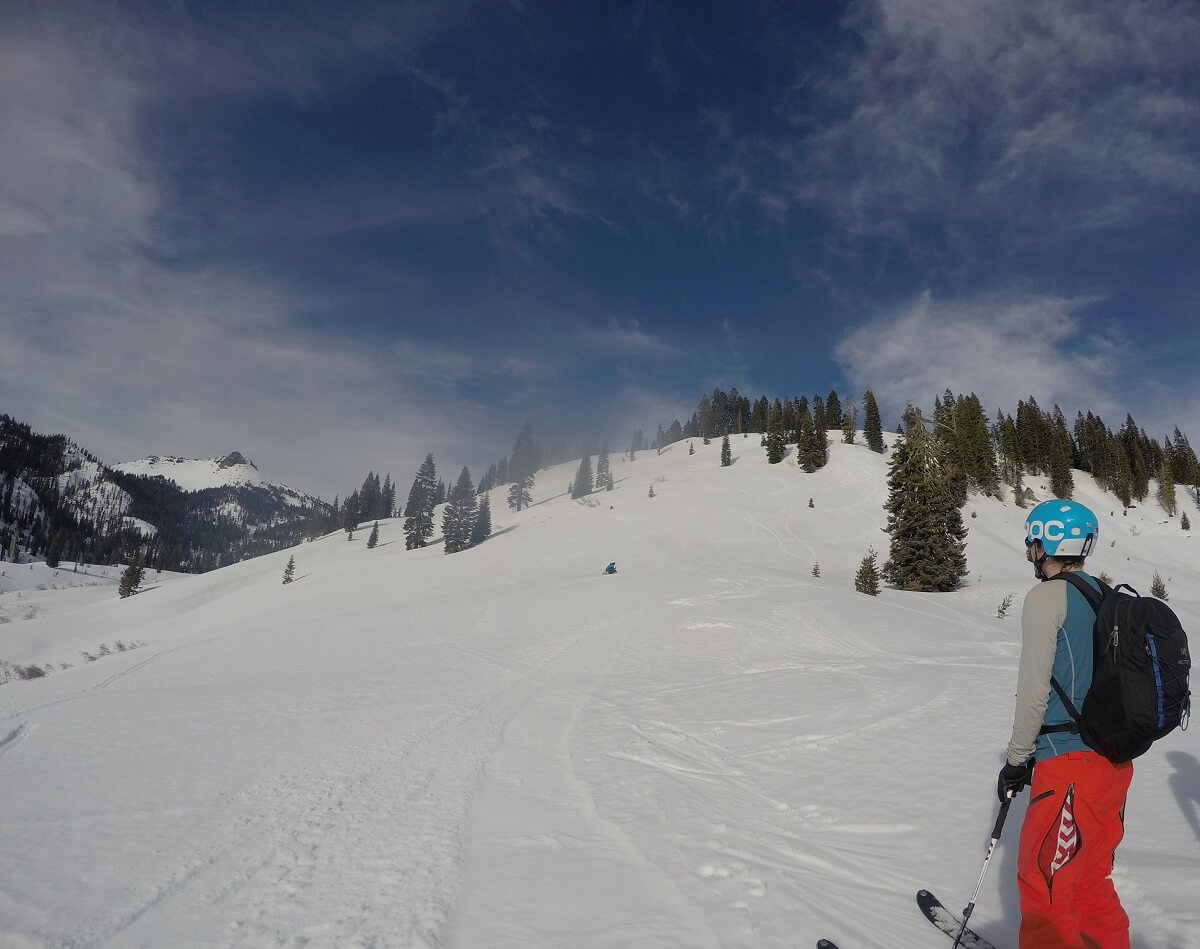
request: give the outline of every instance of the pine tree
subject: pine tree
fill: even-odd
[[[648,497],[651,498],[657,497],[652,484],[649,489]]]
[[[880,414],[874,395],[868,389],[863,396],[864,416],[864,437],[870,450],[880,453],[884,452],[884,444]]]
[[[407,550],[426,546],[434,531],[433,514],[435,504],[434,501],[438,482],[433,455],[429,453],[419,469],[413,483],[405,510],[404,530]]]
[[[812,416],[815,429],[823,434],[826,430],[827,424],[824,401],[819,395],[815,395],[813,401],[813,405]]]
[[[603,486],[606,487],[611,474],[611,467],[608,446],[606,442],[602,447],[597,459],[595,470],[595,490]]]
[[[823,467],[827,461],[827,440],[825,428],[817,426],[805,408],[800,414],[797,444],[797,463],[808,473],[812,473]]]
[[[770,402],[764,394],[754,403],[751,414],[750,427],[751,431],[760,432],[766,432],[769,423],[770,409]]]
[[[887,531],[891,537],[890,556],[882,571],[883,577],[903,590],[952,592],[967,573],[965,550],[966,530],[942,461],[937,455],[935,443],[927,431],[920,411],[910,406],[904,417],[905,430],[894,450],[889,466],[889,496],[885,506],[888,513]]]
[[[964,441],[958,427],[957,401],[948,387],[940,400],[935,398],[931,437],[934,443],[934,452],[941,461],[948,484],[956,504],[960,506],[966,502],[969,483]]]
[[[361,501],[359,493],[355,491],[347,499],[343,508],[342,517],[342,527],[347,533],[352,535],[353,531],[357,526],[359,521],[359,512]]]
[[[535,478],[535,473],[540,466],[537,449],[534,444],[530,425],[526,423],[517,437],[508,470],[512,484],[508,496],[508,505],[518,512],[532,503],[531,491]]]
[[[571,498],[580,499],[592,493],[593,485],[591,460],[589,455],[584,455],[577,470],[576,476],[572,483]]]
[[[519,479],[511,484],[508,493],[508,504],[510,508],[519,511],[532,504],[532,495],[527,486],[533,479]]]
[[[478,503],[473,482],[468,467],[464,466],[457,481],[451,490],[443,512],[443,532],[445,540],[445,553],[449,554],[466,549],[471,545],[471,538],[478,513]]]
[[[1073,448],[1062,412],[1056,404],[1049,431],[1049,473],[1051,494],[1058,498],[1071,498],[1074,490],[1072,467]]]
[[[358,506],[360,519],[375,518],[379,516],[382,505],[382,489],[378,476],[373,472],[369,472],[359,491],[359,502]]]
[[[826,426],[828,430],[841,430],[843,423],[843,412],[838,395],[835,390],[830,390],[825,402],[825,406]]]
[[[391,518],[395,515],[396,505],[396,488],[389,471],[384,481],[382,489],[381,504],[381,516],[385,518]]]
[[[960,459],[969,483],[986,496],[995,496],[999,490],[999,474],[987,418],[980,401],[975,393],[958,399],[955,406],[955,428],[961,442]]]
[[[1186,531],[1190,531],[1190,522],[1185,511],[1181,516],[1181,529]]]
[[[857,416],[857,407],[852,403],[847,405],[842,421],[842,430],[843,434],[842,441],[846,444],[854,444],[856,436]]]
[[[140,551],[122,574],[119,584],[118,590],[120,598],[126,598],[139,592],[140,585],[144,576],[144,570],[142,556]]]
[[[1050,468],[1050,425],[1049,418],[1040,408],[1032,394],[1028,400],[1019,400],[1016,417],[1017,440],[1021,463],[1025,471],[1035,474],[1045,474]]]
[[[1200,480],[1200,462],[1187,439],[1176,426],[1174,430],[1172,441],[1172,460],[1174,480],[1176,484],[1196,485]]]
[[[1150,589],[1151,595],[1165,602],[1169,599],[1168,593],[1164,583],[1159,573],[1155,570]]]
[[[477,517],[471,535],[471,544],[476,545],[491,536],[492,528],[489,497],[485,494],[480,498]]]
[[[712,401],[707,393],[700,398],[697,408],[696,415],[699,433],[705,445],[709,444],[711,440],[717,433]]]
[[[869,548],[867,554],[861,562],[855,577],[854,585],[857,592],[873,596],[879,595],[880,589],[880,578],[877,563],[877,553],[873,548]]]
[[[377,546],[379,537],[379,525],[377,520],[374,524],[366,545],[368,549],[373,549]]]
[[[767,459],[770,464],[777,464],[781,462],[785,453],[785,443],[782,414],[782,405],[778,405],[771,409],[768,416],[765,443]]]
[[[294,581],[295,565],[294,555],[290,556],[283,574],[282,583],[285,585],[292,583]]]
[[[1174,478],[1171,466],[1164,463],[1160,468],[1158,474],[1159,487],[1157,492],[1159,502],[1168,516],[1174,516],[1177,509],[1177,503]]]
[[[65,528],[60,528],[55,533],[46,553],[46,566],[52,568],[56,568],[60,565],[62,553],[67,541],[67,533]]]
[[[732,462],[730,443],[728,433],[723,436],[720,460],[721,467],[731,466]]]
[[[1011,415],[1006,416],[1003,412],[998,412],[992,435],[999,454],[999,475],[1002,480],[1013,488],[1018,507],[1022,505],[1023,470],[1019,451],[1016,424]]]
[[[818,578],[822,575],[821,574],[819,562],[814,562],[811,571],[811,576]]]
[[[1145,450],[1145,441],[1131,415],[1127,414],[1126,421],[1118,435],[1126,454],[1131,475],[1131,493],[1133,498],[1140,502],[1146,498],[1149,492],[1150,469]]]

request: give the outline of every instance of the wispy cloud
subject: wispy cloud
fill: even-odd
[[[1149,359],[1116,326],[1099,324],[1088,315],[1096,299],[992,294],[964,300],[938,300],[926,292],[906,304],[887,311],[843,336],[834,352],[855,392],[872,389],[888,419],[897,420],[906,403],[928,406],[948,388],[956,394],[976,393],[991,417],[997,409],[1015,413],[1017,401],[1034,396],[1045,411],[1058,404],[1072,422],[1077,411],[1094,411],[1115,429],[1128,413],[1159,437],[1177,423],[1185,428],[1200,403],[1200,384],[1155,387]]]
[[[1065,231],[1128,224],[1147,209],[1168,213],[1172,199],[1200,195],[1200,66],[1194,52],[1200,45],[1200,9],[1191,0],[1153,0],[1145,3],[1049,4],[1030,2],[992,4],[979,0],[879,0],[856,4],[847,23],[862,36],[863,47],[842,72],[819,88],[827,102],[842,113],[806,138],[798,197],[828,207],[847,227],[868,233],[907,219],[933,218],[964,222],[986,218],[1026,239],[1043,239]],[[807,89],[802,108],[806,114],[812,102]]]
[[[481,386],[497,390],[543,376],[520,352],[432,343],[402,334],[383,344],[310,328],[303,317],[330,302],[281,283],[263,269],[225,265],[181,266],[173,248],[190,239],[177,216],[177,196],[141,123],[146,105],[161,93],[145,77],[146,37],[124,58],[82,32],[64,33],[52,16],[13,26],[0,37],[0,253],[0,324],[0,407],[46,430],[67,432],[111,463],[147,453],[221,454],[237,447],[252,455],[270,477],[309,479],[298,486],[331,495],[343,481],[395,462],[398,478],[409,461],[432,449],[456,464],[481,464],[497,436],[491,410],[505,401],[480,399]],[[297,51],[287,89],[297,94],[313,93],[322,53],[308,49],[309,65]],[[264,77],[225,77],[245,94]],[[112,24],[126,38],[138,37],[138,23]],[[211,41],[199,26],[189,39],[202,45]],[[401,211],[374,211],[389,220]]]
[[[1144,404],[1144,394],[1129,387],[1138,375],[1120,336],[1087,323],[1084,315],[1094,300],[1036,296],[985,295],[969,300],[936,300],[928,292],[846,334],[836,347],[835,354],[855,390],[871,389],[884,410],[896,419],[907,402],[927,406],[947,388],[959,395],[974,391],[990,414],[998,408],[1015,411],[1017,401],[1034,395],[1045,410],[1057,404],[1073,415],[1079,408],[1103,415],[1127,411],[1127,397]]]
[[[620,320],[613,317],[602,327],[585,327],[579,331],[578,338],[583,346],[592,350],[610,351],[631,357],[658,358],[679,355],[678,349],[660,337],[647,332],[636,318]]]

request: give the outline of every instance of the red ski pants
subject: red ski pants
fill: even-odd
[[[1092,751],[1075,751],[1039,761],[1034,768],[1028,809],[1022,826],[1018,854],[1018,882],[1022,918],[1019,936],[1019,949],[1129,949],[1128,921],[1110,877],[1116,848],[1123,836],[1123,810],[1133,771],[1132,763],[1114,764]]]

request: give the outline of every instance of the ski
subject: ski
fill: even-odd
[[[933,894],[926,890],[919,890],[916,897],[918,905],[928,920],[936,927],[953,939],[957,936],[963,925],[962,919],[949,911]],[[959,945],[965,949],[995,949],[990,943],[968,928],[964,931]]]

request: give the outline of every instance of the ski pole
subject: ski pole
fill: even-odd
[[[962,924],[955,938],[952,949],[958,949],[965,933],[987,870],[995,848],[1000,838],[1002,830],[1010,805],[1015,794],[1009,790],[1005,799],[1001,804],[980,874],[968,904],[964,910]]]

